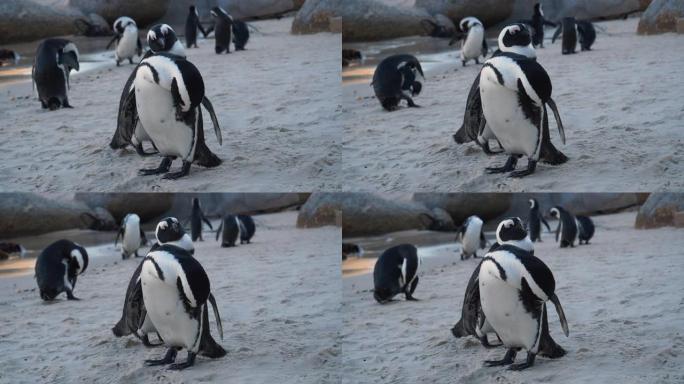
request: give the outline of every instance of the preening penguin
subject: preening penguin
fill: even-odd
[[[250,244],[251,239],[254,235],[256,227],[254,221],[252,217],[248,215],[236,215],[241,225],[240,228],[240,244]]]
[[[241,229],[242,224],[236,215],[225,215],[216,233],[216,241],[218,241],[220,236],[222,237],[221,244],[222,247],[235,247],[237,240],[241,238]]]
[[[417,253],[417,248],[409,244],[402,244],[390,248],[384,251],[377,260],[375,265],[373,274],[374,280],[374,297],[378,303],[383,304],[392,300],[395,295],[403,293],[407,300],[417,300],[412,296],[417,286],[419,279],[417,274],[421,261]]]
[[[213,28],[215,36],[215,50],[216,54],[220,54],[224,52],[230,53],[231,33],[234,21],[231,15],[229,15],[222,7],[213,7],[210,12],[214,19],[215,24]]]
[[[532,242],[542,242],[541,237],[541,225],[542,223],[546,226],[548,231],[551,231],[548,223],[545,219],[540,211],[540,208],[537,200],[533,198],[529,199],[530,209],[528,217],[528,227],[530,238]]]
[[[121,247],[122,259],[127,259],[133,254],[137,257],[139,257],[138,250],[142,245],[147,244],[147,239],[140,225],[140,217],[136,214],[132,213],[125,216],[116,237],[114,245],[116,245],[120,236],[122,239],[122,243]]]
[[[63,39],[46,39],[38,46],[32,70],[32,78],[38,94],[43,109],[57,110],[61,107],[68,108],[72,108],[68,101],[67,90],[70,89],[69,82],[69,78],[71,70],[79,71],[79,55],[77,47],[71,41]]]
[[[574,242],[577,236],[578,230],[577,222],[574,216],[569,212],[560,206],[554,206],[549,211],[551,216],[559,220],[558,226],[556,230],[556,241],[560,243],[561,248],[569,247],[574,247]]]
[[[105,48],[107,49],[116,41],[115,59],[118,67],[121,61],[128,59],[129,63],[133,65],[133,58],[135,55],[142,56],[142,44],[139,37],[137,25],[134,20],[129,17],[123,16],[117,19],[113,24],[113,28],[115,35]]]
[[[555,293],[555,279],[549,268],[531,252],[517,245],[521,242],[530,242],[519,217],[502,220],[497,230],[498,247],[486,255],[481,264],[479,274],[480,299],[483,312],[487,320],[508,350],[504,358],[496,361],[485,361],[486,366],[496,366],[513,364],[517,351],[522,348],[527,349],[527,360],[523,363],[511,365],[511,370],[521,370],[533,366],[537,352],[541,351],[543,336],[549,329],[545,327],[546,309],[545,302],[550,300],[556,307],[564,333],[567,337],[569,333],[567,321],[559,300]]]
[[[202,234],[202,228],[203,222],[209,226],[212,231],[213,227],[210,222],[205,216],[203,212],[198,198],[192,198],[192,208],[190,220],[191,222],[191,237],[193,242],[198,240],[203,241]]]
[[[189,9],[188,17],[186,18],[185,31],[186,46],[189,49],[193,47],[197,48],[197,30],[199,29],[202,33],[206,39],[207,34],[202,25],[199,18],[199,14],[195,6],[191,5]]]
[[[576,49],[577,37],[577,25],[575,17],[564,17],[561,22],[554,34],[552,38],[552,43],[554,43],[556,38],[562,33],[562,54],[574,54]]]
[[[583,241],[587,244],[589,244],[589,240],[593,237],[595,231],[595,227],[593,222],[590,217],[577,215],[576,217],[578,232],[578,236],[579,244],[581,245]]]
[[[481,56],[486,57],[488,49],[484,33],[484,27],[480,20],[474,17],[466,17],[460,21],[459,26],[462,32],[466,33],[466,36],[461,45],[460,56],[463,65],[465,68],[467,62],[474,59],[476,64],[479,64],[479,57]],[[451,45],[456,41],[452,40],[449,45]]]
[[[470,256],[477,257],[477,250],[486,247],[486,242],[483,230],[483,221],[478,216],[474,215],[467,218],[465,222],[461,227],[459,231],[459,240],[461,243],[461,260],[468,259]]]
[[[41,298],[46,301],[52,300],[62,292],[66,292],[68,300],[79,300],[73,294],[78,276],[86,271],[88,264],[88,255],[85,249],[81,246],[71,241],[62,239],[55,242],[48,246],[41,252],[36,260],[35,269],[35,275],[39,289]]]
[[[244,21],[238,20],[233,20],[232,28],[233,36],[233,42],[235,46],[235,51],[245,50],[245,47],[249,39],[249,29],[247,25]]]
[[[405,54],[400,54],[387,57],[380,62],[375,71],[371,85],[373,86],[375,94],[384,109],[391,111],[396,110],[399,104],[402,99],[407,101],[409,107],[420,107],[413,102],[412,98],[418,95],[422,88],[422,84],[415,79],[418,72],[424,80],[423,70],[417,58],[411,55]]]

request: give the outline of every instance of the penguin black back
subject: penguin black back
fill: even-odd
[[[205,216],[201,207],[200,202],[198,198],[193,198],[192,203],[191,220],[191,237],[193,242],[198,240],[202,241],[202,227],[204,221],[213,231],[213,228],[209,220]]]
[[[197,30],[199,29],[203,34],[206,38],[207,33],[202,26],[200,21],[198,12],[195,6],[193,5],[189,7],[189,11],[188,15],[186,19],[185,30],[186,46],[188,49],[193,47],[197,48]]]
[[[237,216],[230,214],[225,216],[224,217],[220,226],[217,230],[216,237],[217,242],[220,236],[222,236],[221,247],[232,247],[236,245],[236,243],[240,236],[240,225]]]
[[[230,53],[231,34],[234,20],[222,7],[213,7],[210,12],[214,19],[215,49],[216,54],[220,54],[224,52]]]
[[[596,38],[596,32],[595,28],[591,22],[587,20],[581,20],[577,22],[577,32],[579,37],[579,41],[581,49],[581,51],[586,51],[590,50]]]
[[[390,248],[384,251],[377,260],[375,265],[373,274],[374,278],[374,298],[381,304],[392,300],[397,294],[404,293],[407,300],[414,300],[412,295],[418,283],[418,278],[417,273],[420,262],[417,253],[417,248],[409,244],[402,244]]]
[[[248,41],[250,36],[249,31],[247,24],[243,21],[239,20],[234,20],[232,25],[233,39],[236,51],[245,50],[245,47]]]
[[[88,263],[88,255],[85,249],[79,245],[69,240],[62,239],[55,242],[46,247],[39,255],[36,260],[35,269],[35,274],[41,297],[44,300],[51,300],[61,293],[66,291],[68,300],[74,300],[73,292],[78,275],[83,273],[87,269]]]
[[[80,70],[78,49],[70,40],[55,38],[45,40],[38,46],[32,72],[32,77],[36,87],[41,104],[44,109],[56,110],[62,107],[72,108],[68,101],[67,91],[69,88],[69,77],[71,70]]]
[[[399,54],[390,56],[382,60],[378,65],[374,73],[372,84],[376,96],[385,110],[391,111],[395,110],[402,99],[407,101],[409,107],[416,107],[411,97],[419,94],[422,88],[422,84],[416,80],[416,73],[418,73],[424,78],[423,70],[417,58],[411,55],[405,54]]]
[[[238,220],[242,223],[242,227],[240,229],[240,237],[241,243],[249,243],[255,232],[256,227],[254,221],[252,217],[248,215],[237,215]]]
[[[583,241],[587,244],[589,244],[589,241],[593,236],[595,232],[595,227],[593,222],[590,217],[577,215],[576,217],[578,225],[578,236],[579,244],[581,245]]]
[[[562,54],[574,54],[576,49],[577,38],[576,23],[576,19],[573,17],[564,17],[562,21],[554,34],[552,40],[552,44],[558,36],[562,33]]]

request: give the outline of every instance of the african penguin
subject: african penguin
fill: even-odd
[[[12,50],[4,49],[0,49],[0,68],[1,66],[10,65],[16,65],[18,64],[21,57],[16,51]]]
[[[467,218],[465,222],[461,227],[459,231],[459,240],[461,243],[461,260],[467,259],[471,256],[477,259],[477,250],[486,247],[486,242],[483,230],[483,221],[478,216],[474,215]]]
[[[519,218],[510,218],[502,221],[497,228],[497,236],[500,246],[486,255],[481,264],[478,278],[482,310],[486,319],[508,350],[503,360],[485,361],[486,366],[510,365],[511,370],[521,370],[533,366],[537,352],[541,352],[541,344],[548,327],[544,327],[546,307],[545,302],[549,300],[554,304],[558,313],[564,333],[567,337],[569,333],[566,317],[555,293],[555,280],[549,268],[531,252],[517,246],[520,241],[530,240]],[[522,348],[527,349],[527,360],[523,363],[513,364],[517,351]]]
[[[245,50],[245,47],[248,41],[249,37],[249,30],[247,25],[244,21],[238,20],[234,20],[232,26],[233,38],[233,42],[235,46],[235,51]]]
[[[220,235],[222,239],[221,242],[221,247],[234,247],[237,241],[241,236],[241,223],[237,216],[231,214],[224,216],[218,229],[216,233],[216,241],[218,241]]]
[[[212,231],[213,229],[211,223],[205,216],[201,207],[199,199],[195,197],[192,200],[192,209],[190,217],[191,231],[191,237],[193,242],[198,240],[203,242],[202,233],[202,228],[203,222],[209,226]]]
[[[586,20],[577,20],[577,31],[579,39],[579,43],[582,51],[586,51],[590,50],[596,38],[596,31],[594,25],[590,21]]]
[[[141,246],[147,243],[147,239],[144,232],[141,227],[140,222],[140,217],[136,214],[132,213],[125,216],[115,240],[115,247],[120,236],[122,237],[121,254],[124,260],[128,258],[133,254],[137,257],[139,257],[138,250]]]
[[[555,27],[556,24],[545,19],[541,3],[535,3],[534,8],[533,15],[531,21],[531,25],[534,31],[532,36],[532,40],[534,47],[544,48],[543,44],[544,36],[544,26],[547,25]]]
[[[72,108],[68,101],[67,90],[70,89],[69,82],[69,77],[71,70],[79,71],[79,55],[77,47],[71,41],[57,38],[45,39],[38,47],[32,70],[32,78],[40,100],[43,109],[57,110],[61,107],[68,108]]]
[[[461,45],[460,58],[463,66],[465,67],[468,61],[474,60],[476,64],[479,64],[479,57],[481,56],[486,57],[488,49],[484,33],[484,27],[480,20],[474,17],[466,17],[460,21],[459,26],[466,36]]]
[[[232,16],[227,13],[222,7],[213,7],[210,12],[214,19],[214,28],[213,26],[215,37],[215,50],[216,54],[220,54],[224,52],[230,53],[231,33],[234,22]]]
[[[41,299],[48,301],[52,300],[62,292],[66,292],[68,300],[80,300],[73,295],[78,275],[84,273],[88,265],[88,255],[85,248],[71,241],[63,239],[55,242],[46,247],[39,255],[36,260],[35,267],[35,275],[39,289]]]
[[[250,244],[251,239],[254,235],[256,228],[254,221],[252,217],[248,215],[236,215],[240,223],[240,244]]]
[[[168,217],[159,222],[155,231],[155,236],[157,240],[157,244],[154,246],[163,245],[173,245],[184,249],[191,254],[194,254],[194,246],[191,237],[186,232],[179,220],[174,217]]]
[[[587,244],[589,244],[589,240],[593,237],[595,231],[595,227],[593,222],[590,217],[577,215],[575,218],[577,223],[579,244],[581,245],[583,241]]]
[[[537,200],[533,198],[529,199],[530,208],[528,218],[528,227],[530,238],[532,242],[542,242],[541,235],[541,225],[542,223],[546,226],[548,231],[551,231],[548,223],[545,219],[542,214]]]
[[[559,222],[556,231],[556,242],[560,242],[560,247],[564,248],[569,246],[574,248],[574,243],[577,237],[578,230],[577,223],[574,215],[560,206],[553,206],[549,212],[551,217],[557,218]]]
[[[360,245],[352,243],[344,243],[343,241],[342,246],[342,260],[345,260],[350,257],[362,257],[364,253],[363,249]]]
[[[139,38],[137,25],[134,20],[129,17],[123,16],[115,20],[113,24],[113,28],[115,35],[105,48],[108,49],[116,40],[115,58],[117,67],[120,63],[120,62],[127,59],[131,65],[133,63],[133,58],[135,55],[142,56],[142,44]]]
[[[24,258],[27,252],[25,248],[21,245],[16,243],[6,242],[0,242],[0,260],[5,260],[9,259],[11,255],[17,255],[18,253],[19,258]]]
[[[399,104],[402,99],[407,101],[409,107],[420,107],[413,102],[412,98],[418,95],[422,88],[422,84],[415,79],[418,72],[424,80],[423,70],[417,58],[411,55],[405,54],[399,54],[390,56],[382,60],[378,65],[374,73],[371,85],[373,86],[375,94],[384,109],[388,111],[393,111],[397,109]]]
[[[574,54],[576,49],[577,37],[577,25],[575,17],[564,17],[561,22],[554,34],[552,38],[552,43],[554,43],[557,37],[562,33],[562,54]]]
[[[197,28],[201,31],[206,39],[207,34],[202,25],[199,18],[199,14],[195,6],[191,5],[189,8],[189,12],[187,18],[186,17],[185,32],[186,45],[188,49],[193,47],[197,48]]]
[[[412,296],[417,286],[419,279],[417,275],[421,260],[417,253],[417,248],[409,244],[402,244],[390,248],[384,251],[377,260],[375,264],[373,273],[374,281],[374,298],[378,303],[383,304],[392,301],[393,297],[399,294],[404,294],[407,300],[417,300]]]

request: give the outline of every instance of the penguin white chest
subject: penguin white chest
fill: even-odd
[[[117,45],[115,54],[117,59],[120,60],[131,58],[135,56],[137,51],[137,47],[138,33],[137,28],[131,26],[127,26],[122,36]]]
[[[533,156],[538,146],[540,131],[525,115],[520,104],[518,92],[505,87],[498,82],[496,73],[490,67],[483,67],[481,74],[480,90],[483,112],[488,126],[499,141],[508,154],[515,154]]]
[[[480,25],[476,25],[471,27],[469,31],[465,41],[462,46],[461,51],[461,59],[473,59],[477,58],[482,55],[482,48],[484,36],[484,30]]]
[[[140,246],[141,242],[140,229],[138,223],[127,223],[126,226],[122,243],[122,250],[129,254],[135,252]]]
[[[467,254],[471,254],[479,249],[480,241],[480,237],[481,227],[473,223],[467,227],[463,239],[463,243],[462,245],[464,250]]]

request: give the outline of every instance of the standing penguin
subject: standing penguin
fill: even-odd
[[[189,7],[189,13],[187,19],[186,18],[185,31],[186,45],[188,49],[193,47],[197,48],[197,28],[201,31],[206,39],[207,31],[205,31],[200,21],[198,12],[195,6],[193,5]]]
[[[249,30],[247,25],[244,21],[238,20],[234,20],[232,26],[233,38],[233,42],[235,46],[235,51],[245,50],[245,47],[249,39]]]
[[[531,26],[533,27],[534,31],[532,38],[533,43],[534,47],[544,48],[543,44],[544,34],[544,26],[547,25],[555,27],[556,24],[545,19],[541,3],[535,3],[534,8],[533,15],[531,21]]]
[[[590,21],[586,20],[577,21],[577,32],[579,37],[579,41],[581,49],[581,51],[586,51],[591,50],[591,46],[594,42],[596,38],[596,31],[594,25]]]
[[[143,298],[148,317],[168,349],[164,358],[157,360],[145,360],[147,366],[170,364],[174,362],[178,351],[184,347],[187,351],[187,360],[182,363],[171,364],[170,369],[180,370],[194,365],[196,355],[201,352],[206,342],[211,338],[208,317],[208,303],[212,304],[219,334],[223,339],[223,330],[217,305],[211,291],[209,278],[201,264],[185,249],[170,244],[162,244],[153,248],[143,261],[140,277]],[[227,352],[219,345],[214,343],[210,358],[223,357]]]
[[[241,238],[241,229],[242,224],[238,217],[234,215],[225,215],[216,233],[216,241],[218,241],[220,236],[222,236],[221,247],[235,247],[237,240]]]
[[[545,127],[548,123],[546,104],[554,111],[562,142],[565,143],[564,129],[555,103],[551,97],[552,88],[549,76],[540,64],[535,60],[512,53],[504,52],[487,60],[480,72],[480,93],[483,112],[487,125],[509,157],[505,165],[501,167],[486,168],[489,173],[500,173],[512,171],[510,177],[522,177],[534,173],[545,142],[544,134],[549,131]],[[514,171],[518,158],[524,155],[528,157],[527,170]],[[509,30],[519,30],[520,26],[511,26]]]
[[[508,350],[504,358],[496,361],[485,361],[486,366],[511,365],[510,370],[523,370],[533,365],[537,353],[541,351],[542,340],[549,327],[545,327],[546,311],[545,302],[550,300],[555,306],[565,335],[568,336],[569,332],[567,321],[559,300],[555,293],[555,280],[549,268],[531,252],[517,246],[517,243],[529,239],[519,217],[502,220],[497,229],[497,235],[500,245],[486,255],[480,267],[479,278],[480,299],[483,312],[487,320]],[[513,364],[517,351],[522,348],[527,349],[527,360],[523,363]]]
[[[552,38],[552,43],[554,43],[556,38],[562,33],[562,54],[574,54],[576,49],[577,37],[577,25],[576,21],[574,17],[564,17],[561,22],[559,26],[555,32]]]
[[[121,247],[122,259],[128,259],[132,253],[136,258],[139,257],[138,250],[142,245],[147,244],[147,239],[140,225],[140,217],[136,214],[132,213],[125,216],[123,220],[119,231],[117,234],[114,245],[116,246],[119,237],[122,237],[122,245]]]
[[[116,41],[116,46],[115,55],[116,65],[119,66],[121,61],[128,59],[129,63],[133,65],[133,58],[135,55],[142,56],[142,44],[139,37],[137,25],[134,20],[129,17],[121,16],[113,23],[113,30],[115,31],[115,35],[105,48],[108,49]]]
[[[579,245],[581,245],[583,241],[587,244],[589,244],[589,240],[593,237],[595,231],[595,227],[593,222],[590,217],[577,215],[576,219],[578,231],[578,235]]]
[[[528,226],[531,242],[542,242],[541,235],[541,225],[542,223],[546,226],[548,231],[551,231],[548,223],[545,219],[540,211],[539,205],[537,200],[533,198],[529,199],[530,209],[528,217]]]
[[[240,244],[249,244],[251,239],[254,235],[256,227],[254,221],[252,217],[248,215],[236,215],[241,225],[240,228]]]
[[[40,100],[43,109],[57,110],[61,107],[68,108],[73,108],[68,101],[67,90],[70,89],[69,82],[69,77],[71,70],[79,71],[79,54],[76,46],[71,41],[63,39],[46,39],[38,46],[32,70],[32,78]]]
[[[461,227],[459,231],[459,239],[462,245],[461,248],[461,260],[467,259],[471,256],[477,259],[477,250],[486,247],[486,242],[483,230],[483,221],[478,216],[474,215],[467,218],[465,222]]]
[[[420,107],[413,102],[412,98],[418,95],[422,88],[422,84],[415,79],[418,72],[425,79],[420,63],[416,57],[406,54],[399,54],[390,56],[382,60],[378,65],[374,73],[371,85],[372,85],[376,96],[385,110],[389,111],[393,111],[397,109],[400,102],[403,99],[407,101],[409,107]]]
[[[578,231],[576,218],[572,214],[560,206],[554,206],[549,211],[551,216],[559,220],[558,226],[556,230],[556,241],[560,243],[560,248],[570,247],[574,247],[574,242],[576,239]]]
[[[202,234],[202,228],[203,222],[209,226],[212,231],[213,227],[210,222],[205,216],[201,208],[199,198],[192,198],[191,225],[191,230],[192,238],[191,236],[193,242],[198,240],[203,241]]]
[[[383,304],[392,300],[395,295],[403,293],[408,301],[413,301],[417,300],[412,296],[417,286],[419,279],[417,274],[421,261],[418,256],[416,247],[409,244],[402,244],[390,248],[384,251],[377,260],[375,265],[373,274],[374,280],[374,297],[378,303]]]
[[[232,16],[227,13],[222,7],[213,7],[210,12],[215,21],[214,28],[213,26],[215,37],[215,50],[216,54],[220,54],[224,52],[230,53],[231,33],[234,22]]]
[[[479,64],[479,57],[481,56],[485,57],[487,53],[488,49],[484,33],[484,28],[480,20],[474,17],[465,17],[459,24],[461,31],[465,33],[466,36],[461,45],[460,56],[462,64],[465,67],[468,61],[475,60],[475,64]],[[452,40],[449,45],[451,45],[456,41]]]
[[[88,255],[85,249],[81,246],[71,241],[62,239],[55,242],[46,247],[39,255],[36,260],[35,267],[35,275],[39,289],[41,299],[48,301],[52,300],[62,292],[66,292],[68,300],[80,300],[73,295],[78,275],[84,273],[88,265]]]

